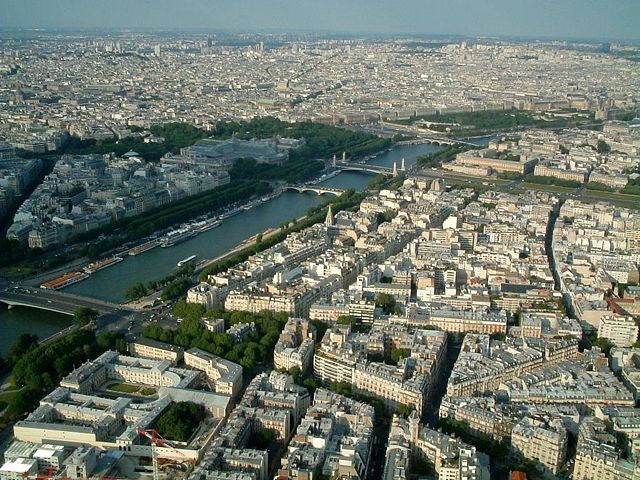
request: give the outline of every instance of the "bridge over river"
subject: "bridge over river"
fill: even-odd
[[[64,293],[57,291],[26,287],[13,287],[0,292],[0,302],[7,304],[10,308],[16,306],[22,306],[41,309],[69,315],[73,315],[76,309],[80,307],[85,307],[93,309],[102,314],[112,313],[122,307],[118,304],[80,296]]]

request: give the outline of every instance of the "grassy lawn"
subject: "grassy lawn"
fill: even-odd
[[[572,193],[576,191],[576,188],[559,186],[555,185],[550,185],[524,182],[522,186],[530,190],[534,190],[545,191],[556,193]]]
[[[19,390],[8,390],[1,393],[0,394],[0,403],[4,403],[8,404],[17,394]],[[0,406],[0,410],[2,409]]]
[[[144,388],[140,391],[141,395],[148,396],[153,395],[157,393],[157,391],[155,388],[147,387],[148,388]]]
[[[586,203],[594,203],[602,201],[608,202],[616,206],[626,208],[637,210],[640,210],[640,196],[635,196],[609,192],[591,192],[589,191],[584,193],[580,200]]]
[[[135,393],[139,390],[139,386],[129,384],[119,383],[120,384],[115,384],[108,387],[107,388],[108,390],[123,393],[129,393],[127,394]]]

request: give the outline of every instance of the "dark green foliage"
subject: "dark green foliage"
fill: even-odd
[[[302,386],[306,387],[312,395],[314,393],[316,389],[321,387],[322,386],[320,381],[315,378],[311,376],[306,378],[302,381]]]
[[[408,418],[412,410],[413,409],[409,407],[406,405],[402,404],[398,407],[397,412],[397,414],[403,417]]]
[[[352,395],[352,390],[350,384],[346,382],[342,382],[332,381],[329,388],[332,392],[349,397]]]
[[[328,389],[333,392],[358,401],[367,403],[375,408],[376,421],[380,421],[385,415],[385,408],[384,403],[380,400],[371,396],[354,393],[353,394],[351,384],[344,382],[340,382],[332,381]]]
[[[8,402],[7,409],[3,416],[10,421],[16,421],[22,418],[25,413],[31,411],[37,407],[42,393],[28,387],[25,387],[15,393]]]
[[[137,282],[128,288],[125,292],[124,296],[127,301],[134,301],[148,295],[148,291],[145,285],[141,282]]]
[[[399,133],[393,134],[392,141],[395,142],[410,141],[416,139],[416,136],[412,135],[406,135]]]
[[[508,161],[516,162],[520,161],[520,155],[515,155],[513,154],[509,151],[503,151],[505,152],[500,152],[497,157],[498,159]]]
[[[630,195],[636,195],[640,196],[640,177],[633,179],[629,178],[627,185],[619,191],[622,193]]]
[[[412,465],[411,472],[416,475],[429,476],[433,476],[435,473],[435,469],[433,465],[428,462],[424,457],[417,456],[415,460]]]
[[[383,139],[369,133],[352,131],[309,121],[290,123],[284,122],[272,117],[257,117],[249,121],[235,122],[218,122],[215,127],[214,136],[219,139],[228,139],[233,135],[237,138],[247,139],[256,138],[271,138],[277,136],[300,139],[305,138],[305,144],[299,149],[290,152],[290,160],[331,158],[334,154],[340,156],[345,151],[350,158],[372,154],[389,147],[393,142],[389,139]]]
[[[86,307],[78,307],[74,312],[74,324],[80,326],[84,326],[88,324],[97,318],[99,314],[96,310]]]
[[[559,148],[560,153],[565,155],[570,153],[570,152],[569,148],[565,147],[564,145],[560,145]]]
[[[416,164],[421,167],[430,168],[438,168],[445,162],[453,160],[457,154],[466,151],[476,148],[465,144],[453,144],[455,145],[450,145],[437,152],[419,156],[416,159]]]
[[[191,437],[206,416],[204,406],[188,402],[175,402],[170,405],[157,421],[155,426],[161,436],[167,439],[182,442],[187,442]]]
[[[370,362],[385,363],[386,360],[384,355],[381,353],[367,353],[367,360]]]
[[[580,182],[573,180],[568,180],[547,176],[537,176],[533,176],[527,177],[526,182],[544,185],[553,185],[572,188],[578,188],[581,184]]]
[[[253,159],[239,159],[235,161],[230,173],[232,179],[279,180],[283,180],[288,183],[299,183],[319,174],[324,168],[324,162],[317,160],[301,158],[291,158],[281,165],[263,163],[259,163]]]
[[[174,336],[174,332],[172,330],[166,329],[156,324],[149,324],[144,327],[143,332],[143,336],[162,342],[169,343],[173,343]]]
[[[93,140],[95,139],[82,140],[72,135],[64,146],[58,151],[62,154],[102,154],[114,152],[116,156],[121,156],[131,150],[138,152],[146,161],[157,161],[167,152],[179,153],[180,148],[191,145],[211,134],[199,128],[187,123],[170,123],[151,127],[151,132],[166,139],[163,144],[145,143],[142,137],[129,137],[121,139]]]
[[[385,314],[390,314],[394,312],[396,308],[396,299],[392,295],[384,293],[380,293],[376,298],[375,302],[376,306],[382,308]]]
[[[227,333],[214,333],[205,329],[194,311],[187,311],[180,301],[176,305],[179,312],[187,313],[175,332],[154,324],[148,325],[143,330],[143,336],[160,341],[175,344],[185,348],[199,348],[241,365],[250,373],[258,364],[272,360],[272,353],[281,331],[288,318],[288,314],[263,311],[256,315],[243,312],[221,312],[211,311],[205,312],[204,317],[223,318],[227,327],[237,323],[255,323],[256,331],[247,335],[241,343],[234,344]]]
[[[640,116],[640,112],[634,111],[627,111],[623,112],[618,112],[614,114],[614,118],[617,120],[625,121],[629,121],[633,120],[639,116]]]
[[[179,318],[190,320],[198,320],[206,316],[206,310],[203,305],[197,304],[187,303],[185,299],[181,299],[174,305],[173,309],[173,313]]]
[[[377,174],[376,176],[371,179],[368,183],[368,189],[373,190],[377,190],[381,189],[384,184],[385,184],[387,180],[387,176],[382,174]]]
[[[186,277],[180,277],[170,282],[165,288],[162,293],[161,297],[163,301],[172,300],[176,299],[185,294],[188,289],[192,286],[192,282],[190,278]]]
[[[611,149],[610,145],[605,141],[600,139],[597,143],[596,149],[598,153],[608,153],[612,150]]]
[[[33,348],[37,347],[38,343],[38,335],[25,333],[20,335],[12,344],[9,349],[8,354],[8,359],[9,363],[13,365],[27,352]]]
[[[497,178],[507,180],[516,180],[520,178],[521,176],[519,173],[515,172],[499,172],[496,174]]]
[[[96,344],[99,351],[115,350],[122,354],[128,354],[128,345],[123,333],[117,332],[103,331],[96,336]]]
[[[247,445],[247,448],[254,449],[263,450],[267,450],[272,444],[276,439],[276,434],[271,430],[262,427],[259,431],[252,434]]]
[[[159,125],[152,126],[150,130],[153,134],[164,138],[165,142],[161,145],[169,151],[173,153],[179,153],[180,148],[192,145],[198,141],[211,135],[212,134],[193,125],[186,123],[173,122]]]
[[[20,265],[37,259],[42,253],[42,249],[30,249],[21,245],[17,240],[9,240],[3,236],[0,240],[0,252],[3,252],[0,256],[0,267],[3,267],[11,265]]]
[[[410,356],[410,350],[402,348],[393,348],[390,354],[390,358],[393,363],[397,365],[399,362],[401,358],[406,358]]]
[[[48,392],[66,375],[75,367],[80,365],[87,360],[93,358],[98,354],[102,353],[103,349],[98,345],[94,334],[91,330],[80,329],[53,341],[49,344],[30,349],[17,361],[13,369],[13,382],[18,387],[27,386],[40,394]]]
[[[592,346],[599,347],[602,351],[604,354],[608,356],[611,349],[614,346],[608,339],[604,338],[599,338],[595,335],[591,338],[591,342]]]
[[[297,366],[294,366],[289,369],[287,373],[292,376],[294,382],[297,383],[301,377],[302,373],[301,369]]]
[[[289,183],[298,183],[318,174],[324,167],[324,162],[320,159],[327,159],[334,155],[339,156],[344,152],[351,158],[360,157],[383,150],[391,145],[392,141],[364,132],[358,132],[308,121],[295,123],[287,123],[271,117],[264,117],[245,122],[220,122],[216,125],[214,134],[216,138],[225,139],[233,134],[238,138],[248,139],[253,138],[269,138],[277,136],[304,139],[304,144],[298,149],[289,150],[289,159],[280,165],[260,163],[253,159],[238,159],[229,173],[235,179],[283,180]]]
[[[386,222],[390,222],[395,218],[397,214],[395,211],[391,210],[386,210],[388,211],[382,212],[377,214],[376,219],[378,224],[381,224]]]
[[[529,112],[514,110],[484,111],[429,115],[420,117],[413,117],[408,120],[396,123],[411,124],[421,119],[431,122],[445,123],[454,125],[430,125],[430,129],[442,132],[447,132],[454,136],[473,136],[482,135],[498,131],[517,130],[526,127],[551,128],[563,128],[578,125],[585,122],[594,123],[593,116],[588,118],[550,117],[543,119]]]
[[[72,135],[62,148],[57,151],[63,154],[104,154],[114,152],[117,156],[121,156],[131,150],[135,151],[141,155],[146,161],[158,161],[167,150],[162,144],[148,143],[144,143],[143,139],[131,137],[120,139],[111,138],[113,139],[98,140],[92,139],[82,140],[78,137]]]
[[[615,190],[614,189],[607,185],[599,182],[588,182],[586,186],[587,190],[604,191],[608,192],[612,192]]]
[[[403,184],[406,179],[406,175],[399,174],[398,176],[390,178],[388,182],[385,184],[385,188],[389,190],[395,190],[397,191]]]
[[[340,325],[348,325],[353,326],[356,322],[357,321],[355,317],[348,315],[342,315],[337,318],[337,319],[336,323]]]

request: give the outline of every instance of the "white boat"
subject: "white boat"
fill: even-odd
[[[170,247],[187,240],[195,236],[197,232],[193,232],[189,230],[176,230],[167,234],[161,246],[163,248]]]
[[[198,255],[192,255],[178,262],[176,266],[181,267],[193,261],[197,256]]]

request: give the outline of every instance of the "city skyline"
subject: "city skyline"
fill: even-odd
[[[562,479],[640,480],[640,37],[633,23],[640,15],[640,1],[548,0],[338,1],[185,1],[3,0],[0,21],[0,480],[125,478],[143,480],[408,480],[425,477],[452,480]]]
[[[36,0],[18,1],[8,0],[3,7],[5,13],[0,20],[0,28],[17,29],[41,28],[46,29],[117,29],[140,30],[156,29],[169,30],[246,31],[282,31],[394,35],[446,35],[605,40],[640,41],[640,34],[633,19],[640,18],[640,4],[630,0],[616,2],[615,8],[593,1],[568,0],[563,2],[521,0],[516,2],[505,0],[487,0],[483,2],[471,2],[467,0],[454,0],[447,3],[409,0],[401,10],[389,1],[364,2],[360,0],[345,2],[330,0],[321,4],[283,0],[264,2],[249,0],[213,5],[201,0],[189,0],[178,5],[165,0],[145,1],[130,4],[121,0],[106,2],[63,0],[53,4]]]

